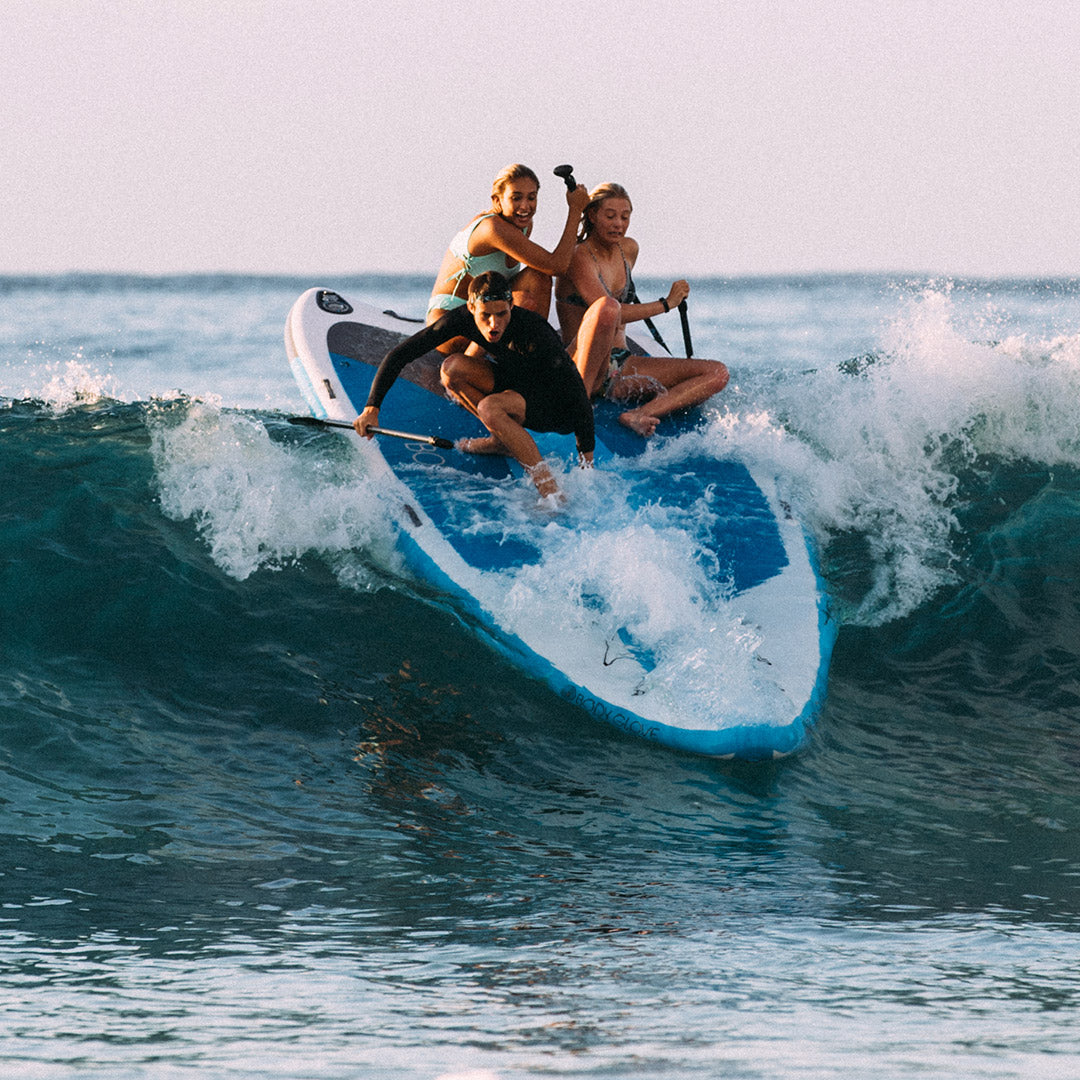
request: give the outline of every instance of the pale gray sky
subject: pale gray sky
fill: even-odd
[[[627,0],[608,5],[552,0],[537,4],[246,0],[5,0],[0,7],[0,104],[5,162],[0,170],[0,272],[121,271],[160,273],[219,270],[267,273],[434,272],[450,235],[487,204],[491,178],[512,160],[530,164],[544,181],[535,239],[552,246],[565,216],[564,190],[550,169],[567,161],[587,185],[617,179],[633,196],[641,273],[698,275],[849,270],[910,271],[960,275],[1077,274],[1080,270],[1080,6],[1073,0]]]

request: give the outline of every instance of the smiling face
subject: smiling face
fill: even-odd
[[[496,210],[503,218],[524,231],[531,225],[537,206],[539,185],[529,177],[521,177],[507,182],[500,188],[496,200]]]
[[[629,226],[632,208],[629,200],[621,197],[608,197],[589,210],[592,227],[591,233],[602,243],[612,245],[619,242],[626,234]]]
[[[487,301],[477,298],[468,300],[468,308],[473,316],[475,322],[486,342],[491,343],[499,342],[503,335],[511,318],[512,304],[505,300],[491,300]]]

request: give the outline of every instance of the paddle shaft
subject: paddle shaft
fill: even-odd
[[[403,432],[372,426],[367,429],[379,435],[420,442],[443,449],[455,449],[455,444],[451,441],[444,438]]]
[[[686,353],[686,357],[689,358],[693,355],[693,351],[688,318],[687,304],[685,299],[678,304]]]
[[[455,444],[451,441],[444,438],[371,426],[367,430],[375,434],[422,443],[444,449],[455,449]],[[327,426],[351,429],[355,430],[352,422],[304,416],[289,417],[289,423],[310,426]]]

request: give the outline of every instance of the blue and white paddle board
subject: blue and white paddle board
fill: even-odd
[[[537,435],[537,442],[572,497],[564,513],[546,513],[516,462],[393,437],[356,441],[369,470],[378,478],[396,522],[400,550],[413,572],[436,587],[472,632],[583,711],[637,736],[673,748],[711,756],[752,760],[779,758],[800,748],[821,703],[836,629],[804,529],[778,494],[775,481],[734,460],[717,460],[693,422],[666,420],[650,444],[617,424],[618,409],[605,401],[597,407],[596,469],[573,470],[573,436]],[[312,287],[297,299],[285,324],[285,345],[291,368],[314,418],[350,422],[363,410],[376,366],[390,348],[420,325],[331,291]],[[406,367],[379,410],[381,426],[452,440],[486,434],[476,419],[444,396],[438,380],[440,355],[434,352]]]

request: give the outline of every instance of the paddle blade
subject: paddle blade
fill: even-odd
[[[288,422],[295,425],[306,426],[352,428],[352,423],[345,421],[326,419],[310,416],[298,416],[289,417]]]
[[[693,348],[691,339],[686,300],[679,302],[678,308],[680,316],[687,359],[693,355]]]

